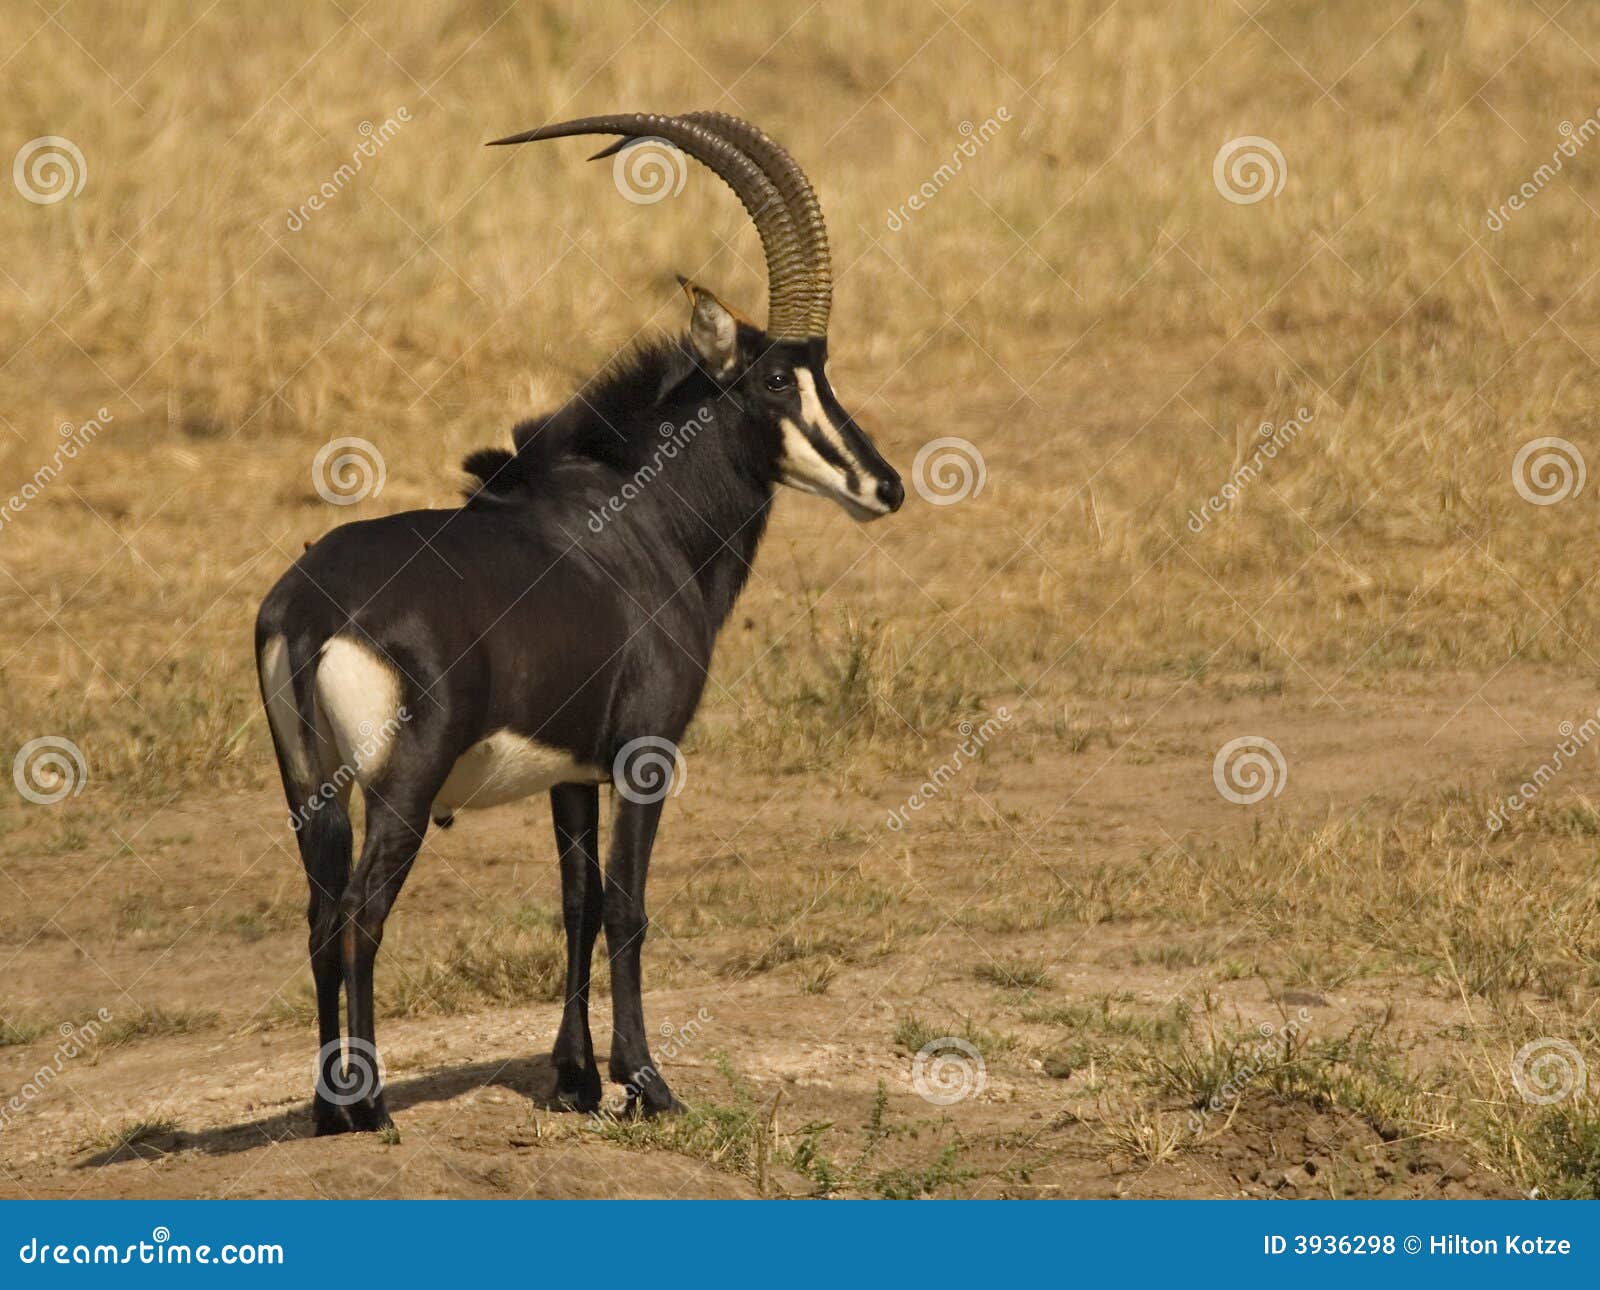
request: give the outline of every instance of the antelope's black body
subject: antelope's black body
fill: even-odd
[[[482,450],[465,463],[477,480],[462,508],[413,512],[341,526],[310,548],[265,598],[256,623],[256,653],[278,761],[310,886],[310,947],[322,1045],[313,1115],[319,1132],[377,1128],[389,1122],[376,1072],[372,971],[384,924],[433,818],[549,790],[560,859],[568,950],[566,1002],[554,1055],[560,1098],[593,1109],[602,1091],[587,1020],[591,949],[603,926],[611,958],[614,1007],[610,1073],[645,1113],[669,1109],[674,1100],[648,1054],[639,973],[647,863],[681,737],[701,698],[716,638],[747,578],[779,482],[832,496],[859,519],[893,511],[904,495],[898,478],[828,389],[824,339],[777,337],[738,320],[709,293],[685,283],[694,305],[689,334],[638,349],[557,411],[516,428],[513,450]],[[598,848],[599,784],[617,788],[608,862],[602,878]],[[353,867],[348,794],[359,785],[367,818],[360,859]],[[805,317],[826,317],[826,292],[812,280]],[[768,211],[764,241],[794,234]],[[341,987],[348,1004],[348,1037],[340,1030]]]

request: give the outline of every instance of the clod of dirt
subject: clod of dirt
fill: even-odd
[[[1243,1102],[1226,1131],[1198,1145],[1189,1157],[1202,1170],[1231,1178],[1240,1193],[1250,1196],[1432,1198],[1510,1197],[1517,1194],[1498,1178],[1476,1167],[1459,1150],[1412,1137],[1398,1139],[1360,1117],[1263,1095]]]

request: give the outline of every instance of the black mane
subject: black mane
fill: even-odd
[[[624,352],[557,410],[519,423],[512,430],[513,449],[491,448],[475,450],[464,459],[463,468],[473,478],[466,486],[467,499],[498,500],[533,491],[560,465],[572,462],[595,463],[625,476],[637,469],[657,439],[658,421],[649,414],[667,405],[675,393],[692,380],[705,381],[684,337],[657,337]]]

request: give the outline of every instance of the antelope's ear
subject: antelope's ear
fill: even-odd
[[[739,315],[708,290],[680,275],[678,281],[691,303],[690,339],[696,353],[709,372],[718,377],[731,375],[737,364],[737,339]]]

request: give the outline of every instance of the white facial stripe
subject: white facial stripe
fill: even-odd
[[[876,496],[875,485],[869,485],[868,474],[845,444],[841,430],[828,415],[818,395],[814,374],[806,367],[796,367],[795,374],[803,421],[817,437],[855,467],[853,484],[846,471],[823,457],[798,425],[786,417],[781,423],[784,453],[783,470],[785,482],[804,491],[835,497],[843,497],[867,509],[880,512],[884,509]]]
[[[850,455],[845,449],[841,434],[824,409],[817,392],[814,375],[807,367],[795,368],[795,376],[800,397],[802,419],[825,441],[849,461]]]
[[[844,491],[847,481],[841,470],[821,456],[813,445],[810,439],[792,419],[784,418],[780,424],[783,436],[783,458],[782,467],[784,482],[805,491],[828,495]]]

